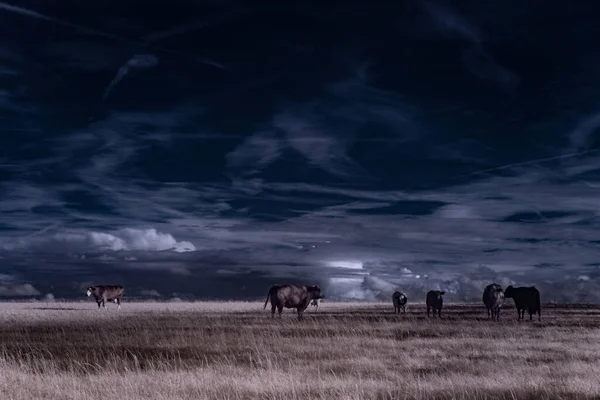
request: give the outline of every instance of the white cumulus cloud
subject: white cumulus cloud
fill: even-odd
[[[58,233],[48,236],[38,236],[0,242],[0,247],[5,250],[40,249],[52,251],[59,250],[84,251],[172,251],[181,253],[197,250],[193,244],[187,241],[177,241],[170,233],[162,233],[153,228],[147,229],[127,228],[109,233],[103,232],[66,232]]]

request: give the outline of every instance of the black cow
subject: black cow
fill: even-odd
[[[104,309],[106,309],[105,301],[114,301],[118,306],[119,311],[121,307],[121,302],[123,297],[124,291],[124,287],[120,285],[99,285],[97,286],[89,286],[87,289],[87,297],[93,295],[98,305],[98,310],[100,310],[101,304]]]
[[[443,297],[442,297],[445,293],[445,291],[432,291],[427,292],[426,298],[427,312],[428,318],[430,315],[430,309],[434,310],[433,311],[433,315],[435,318],[436,309],[440,318],[441,316],[441,311],[443,304]]]
[[[512,285],[507,287],[504,293],[505,297],[513,299],[518,313],[518,319],[520,320],[524,319],[525,310],[527,310],[532,321],[532,314],[537,313],[540,321],[541,319],[541,311],[540,294],[538,290],[535,286],[527,287],[520,287],[514,288]]]

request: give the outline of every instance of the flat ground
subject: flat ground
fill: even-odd
[[[290,309],[285,311],[282,320],[271,320],[269,309],[263,311],[261,303],[124,303],[121,312],[111,303],[108,311],[97,311],[94,302],[82,303],[0,303],[0,399],[311,399],[499,399],[600,398],[600,306],[545,306],[541,321],[517,322],[513,305],[504,308],[501,322],[487,321],[484,308],[477,304],[448,304],[440,320],[426,317],[423,304],[411,304],[406,315],[395,316],[391,304],[360,304],[323,302],[317,313],[311,306],[300,323]]]

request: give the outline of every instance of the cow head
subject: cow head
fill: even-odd
[[[86,293],[88,297],[91,296],[95,289],[93,286],[89,286]]]
[[[505,289],[504,293],[505,297],[509,298],[512,297],[513,291],[514,289],[512,285],[510,285]]]
[[[320,299],[324,297],[322,294],[322,292],[319,286],[315,285],[311,286],[309,286],[307,287],[308,291],[311,296],[312,299]]]
[[[445,293],[445,291],[436,291],[435,293],[434,291],[436,299],[439,301],[443,301],[443,297],[442,297]]]

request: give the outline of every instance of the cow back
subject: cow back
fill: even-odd
[[[309,303],[312,299],[309,294],[308,288],[305,286],[283,285],[277,285],[274,289],[274,293],[272,293],[271,299],[277,303],[289,308],[298,307]]]
[[[534,311],[538,311],[540,307],[540,296],[539,292],[535,286],[530,287],[515,287],[517,288],[510,287],[510,290],[507,289],[506,297],[513,298],[514,301],[517,308],[522,309],[528,308]]]
[[[94,293],[97,297],[101,297],[105,299],[110,300],[117,298],[122,297],[124,293],[124,287],[121,285],[100,285],[95,287],[95,293]]]

